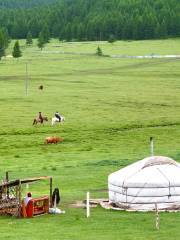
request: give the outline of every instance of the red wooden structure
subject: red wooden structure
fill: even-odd
[[[20,179],[9,181],[8,175],[6,172],[6,180],[1,184],[0,185],[0,215],[11,215],[19,217],[31,217],[50,212],[49,211],[49,207],[52,207],[52,177],[47,176],[32,178],[24,179]],[[29,202],[26,208],[22,199],[22,185],[24,184],[28,184],[34,182],[40,181],[43,180],[49,180],[49,184],[50,188],[49,192],[49,196],[45,196],[37,198],[32,198]]]
[[[43,214],[47,214],[49,211],[49,197],[47,196],[43,196],[45,197],[34,198],[29,201],[27,207],[26,206],[26,211],[27,217],[31,217]]]

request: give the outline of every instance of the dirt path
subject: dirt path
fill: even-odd
[[[117,58],[125,58],[132,59],[130,58],[141,59],[147,58],[149,59],[156,58],[160,59],[158,58],[180,58],[180,55],[172,55],[174,54],[164,55],[155,54],[145,55],[130,55],[122,54],[124,55],[117,54],[114,54],[110,55],[105,55],[106,57]],[[96,54],[92,53],[88,53],[76,52],[74,52],[56,51],[58,50],[54,51],[43,51],[43,53],[52,54],[58,54],[75,55],[82,55],[87,56],[85,55],[89,56],[92,55],[92,56]]]

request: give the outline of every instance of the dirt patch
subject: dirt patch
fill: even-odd
[[[98,206],[101,202],[105,202],[109,200],[105,199],[90,199],[89,204],[90,202],[90,208],[94,208]],[[76,202],[69,205],[69,207],[74,208],[86,208],[86,200],[82,200],[84,201],[76,201]]]

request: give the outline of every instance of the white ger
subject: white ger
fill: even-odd
[[[172,159],[167,157],[159,156],[152,156],[144,159],[128,166],[120,170],[109,175],[108,180],[109,197],[109,201],[118,207],[125,209],[141,211],[149,211],[154,210],[156,203],[159,210],[180,210],[180,164]]]

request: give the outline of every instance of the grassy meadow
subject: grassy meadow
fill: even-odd
[[[62,199],[60,207],[66,211],[66,215],[49,215],[28,219],[19,219],[8,217],[0,217],[0,227],[1,239],[54,240],[58,239],[69,240],[89,240],[124,239],[129,240],[180,239],[180,213],[160,213],[160,231],[155,230],[154,213],[134,213],[107,211],[99,207],[92,209],[90,218],[86,219],[84,209],[71,208],[69,204],[85,198],[86,191],[90,191],[91,197],[107,198],[107,179],[109,174],[125,166],[149,155],[149,137],[155,137],[155,154],[169,156],[180,162],[180,59],[118,59],[93,55],[99,44],[104,54],[144,55],[149,54],[180,54],[180,39],[172,39],[170,40],[148,41],[119,41],[112,44],[106,42],[64,43],[53,40],[41,51],[37,48],[36,43],[30,47],[25,47],[25,41],[20,41],[23,56],[19,59],[13,59],[8,56],[0,62],[0,176],[2,180],[8,170],[11,179],[48,175],[53,177],[53,187],[59,187]],[[49,190],[47,181],[30,185],[29,189],[35,197],[47,194]],[[51,126],[50,121],[55,111],[59,111],[67,120],[61,125]],[[44,145],[44,139],[48,136],[62,136],[65,142],[55,145]],[[33,120],[40,111],[50,119],[42,126],[32,126]],[[25,94],[26,63],[28,68],[28,95]],[[14,41],[7,51],[7,55],[11,54]],[[44,86],[43,91],[38,90],[39,84]]]

